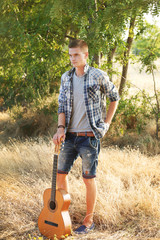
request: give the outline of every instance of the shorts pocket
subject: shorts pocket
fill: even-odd
[[[98,142],[96,138],[94,137],[90,137],[89,140],[90,146],[95,149],[97,148],[98,144]]]

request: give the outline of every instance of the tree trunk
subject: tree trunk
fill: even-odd
[[[94,62],[99,68],[101,64],[101,58],[99,53],[95,53],[93,57],[92,64],[91,63],[92,67]]]
[[[108,63],[108,75],[110,79],[111,82],[112,80],[112,75],[113,63],[113,59],[117,46],[116,42],[114,46],[112,47],[114,48],[111,48],[108,54],[107,65]]]
[[[156,83],[154,72],[153,67],[153,65],[151,70],[154,86],[154,95],[155,93],[156,102],[157,106],[156,104],[157,110],[155,111],[156,121],[156,137],[158,140],[159,136],[159,127],[160,129],[159,125],[159,121],[160,109],[160,105],[158,96],[157,92]]]
[[[127,47],[124,53],[124,62],[122,71],[122,75],[119,89],[119,94],[122,95],[124,87],[125,87],[127,79],[127,75],[129,62],[129,57],[132,44],[134,36],[134,32],[133,29],[134,31],[136,17],[132,17],[130,21],[129,35],[127,41]]]

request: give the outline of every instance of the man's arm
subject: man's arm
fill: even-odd
[[[105,123],[107,123],[111,124],[111,122],[113,118],[116,111],[118,105],[118,101],[112,101],[114,102],[110,102],[109,107],[107,113],[106,120],[105,118]]]
[[[54,134],[53,138],[53,142],[55,145],[60,144],[60,142],[65,140],[65,115],[64,113],[60,113],[58,116],[58,126],[60,126],[57,130],[56,134]]]
[[[105,121],[106,125],[105,126],[106,134],[108,130],[113,118],[116,111],[118,105],[118,101],[112,101],[114,102],[110,102],[110,103],[107,113]]]

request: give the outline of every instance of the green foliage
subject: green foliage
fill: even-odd
[[[1,1],[0,5],[1,9],[0,40],[0,49],[1,53],[0,58],[0,80],[1,84],[0,93],[0,98],[4,98],[4,106],[9,107],[20,103],[22,104],[29,103],[40,96],[42,97],[47,96],[58,90],[61,76],[68,66],[67,52],[60,43],[61,43],[61,37],[58,38],[55,32],[57,27],[56,23],[51,21],[50,16],[47,14],[49,10],[49,5],[42,0],[37,1],[19,1],[18,3],[14,1]]]
[[[58,114],[57,116],[58,108],[58,102],[57,95],[55,94],[53,94],[52,97],[41,99],[43,98],[35,99],[35,100],[32,105],[33,110],[39,114],[43,113],[46,116],[50,116],[48,115],[52,116],[54,122],[57,122]]]
[[[138,14],[139,16],[153,8],[153,14],[158,14],[159,3],[155,1],[136,0],[132,1],[126,0],[120,1],[114,0],[109,1],[96,0],[98,1],[86,0],[79,1],[77,0],[63,0],[59,1],[47,0],[21,0],[17,1],[13,0],[0,0],[0,14],[1,18],[0,25],[0,81],[1,85],[0,92],[0,106],[7,108],[15,105],[23,104],[23,106],[40,97],[50,96],[53,92],[58,91],[62,73],[70,67],[68,63],[69,60],[66,46],[71,38],[81,38],[87,41],[90,51],[90,63],[95,55],[101,53],[108,55],[115,46],[120,46],[123,53],[127,46],[124,41],[123,36],[131,16]],[[112,69],[111,63],[108,63],[107,68]]]
[[[132,52],[133,50],[133,53],[140,56],[140,61],[141,59],[143,64],[143,61],[145,66],[148,65],[159,57],[160,57],[160,28],[155,25],[151,24],[145,23],[141,29],[141,33],[140,35],[138,34],[136,39],[133,45]]]
[[[140,60],[142,64],[142,69],[145,69],[146,73],[148,73],[152,74],[152,76],[154,87],[154,97],[156,101],[156,105],[155,103],[153,107],[152,105],[153,112],[154,118],[155,116],[156,128],[156,135],[157,139],[159,138],[159,134],[160,126],[159,122],[160,112],[160,99],[159,95],[160,95],[159,91],[157,90],[155,76],[154,71],[157,67],[155,62],[158,58],[160,54],[160,30],[159,28],[152,25],[149,26],[149,31],[147,32],[147,36],[145,40],[148,40],[147,42],[145,41],[145,46],[143,45],[141,45],[141,51],[139,52],[140,58]]]
[[[113,126],[116,132],[116,134],[123,135],[127,132],[130,131],[135,131],[139,134],[144,130],[147,123],[150,118],[151,120],[151,110],[152,110],[149,102],[150,98],[145,92],[140,92],[135,95],[130,97],[125,94],[122,97],[119,103],[117,111],[114,120],[114,124]]]

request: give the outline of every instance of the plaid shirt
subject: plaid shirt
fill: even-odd
[[[117,90],[114,85],[109,79],[108,75],[103,71],[86,65],[84,70],[85,74],[84,81],[84,88],[83,95],[85,104],[85,108],[88,121],[96,138],[98,139],[102,138],[105,134],[105,127],[104,120],[106,116],[106,95],[110,101],[118,101],[120,98]],[[62,76],[61,81],[60,92],[58,100],[59,104],[58,113],[65,113],[66,128],[66,132],[71,118],[73,103],[73,74],[76,68],[73,68],[69,71],[65,72]]]

